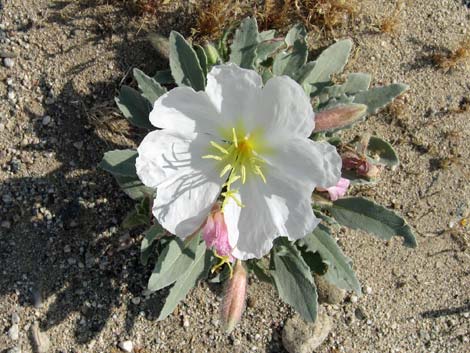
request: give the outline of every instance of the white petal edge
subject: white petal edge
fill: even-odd
[[[196,156],[192,156],[189,166],[183,169],[181,173],[178,173],[162,182],[159,186],[153,208],[153,213],[161,225],[170,232],[181,238],[184,238],[192,234],[200,228],[206,219],[218,197],[222,186],[223,181],[219,175],[220,171],[217,167],[216,161],[203,159]]]
[[[285,76],[279,76],[270,79],[263,89],[256,116],[258,127],[264,129],[267,139],[289,136],[308,137],[313,132],[314,126],[314,113],[309,98],[299,84],[289,77]]]
[[[149,117],[150,121],[155,127],[176,131],[182,134],[186,134],[196,132],[210,133],[214,135],[218,135],[217,131],[220,127],[221,121],[219,114],[206,93],[201,91],[197,92],[193,89],[189,87],[178,87],[171,90],[157,99],[151,112]]]
[[[256,107],[259,103],[262,90],[262,78],[256,71],[244,69],[232,63],[214,66],[207,77],[207,85],[205,91],[216,108],[224,122],[225,126],[234,127],[242,121],[246,129],[252,130],[252,123],[256,118]]]
[[[137,174],[141,181],[147,186],[155,189],[161,182],[179,172],[188,165],[188,159],[192,157],[189,150],[191,142],[195,139],[195,133],[187,136],[168,130],[156,130],[147,134],[137,149],[138,155],[136,162],[136,168]]]
[[[268,162],[283,173],[290,178],[308,186],[310,193],[316,186],[326,188],[337,184],[341,176],[342,161],[340,156],[334,146],[324,141],[318,142],[303,138],[279,139],[271,153],[264,157]]]

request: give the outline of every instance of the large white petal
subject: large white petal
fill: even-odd
[[[247,183],[241,188],[239,198],[244,205],[241,209],[231,198],[224,208],[224,217],[227,227],[229,238],[229,242],[232,248],[232,255],[237,258],[243,260],[247,260],[253,258],[260,258],[268,253],[272,247],[273,240],[278,236],[276,227],[272,220],[269,210],[264,199],[257,189],[255,183],[247,180]]]
[[[157,130],[148,133],[137,149],[138,155],[136,162],[136,166],[137,174],[142,182],[147,186],[155,188],[163,181],[180,171],[188,165],[188,161],[191,157],[191,153],[189,150],[191,143],[195,137],[195,133],[190,136],[184,136],[176,132],[168,130]],[[210,141],[206,141],[208,146]],[[201,147],[205,143],[200,143]]]
[[[299,84],[287,76],[278,76],[270,79],[266,84],[262,92],[261,100],[259,102],[256,117],[257,124],[265,130],[268,139],[286,136],[308,137],[312,132],[314,128],[314,113],[309,98]]]
[[[214,135],[218,135],[217,129],[221,127],[222,121],[218,112],[205,92],[197,92],[189,87],[178,87],[171,90],[156,100],[152,111],[149,118],[151,123],[158,128],[167,129],[185,134],[196,132],[210,133]]]
[[[207,77],[207,85],[205,90],[227,126],[231,128],[241,121],[246,125],[244,127],[249,131],[253,128],[252,123],[256,118],[256,107],[260,99],[262,87],[262,79],[259,74],[254,71],[241,68],[234,64],[226,64],[224,65],[214,66]]]
[[[188,150],[191,155],[189,159],[184,161],[186,164],[183,168],[179,168],[179,172],[159,184],[156,197],[153,208],[153,213],[161,225],[170,232],[182,238],[194,233],[203,223],[207,217],[220,192],[223,180],[219,175],[220,171],[219,167],[214,160],[201,159],[204,149],[202,141],[207,140],[207,136],[198,136],[190,145]]]
[[[307,192],[312,191],[316,187],[320,187],[325,188],[336,185],[341,176],[342,161],[335,147],[326,142],[315,142],[309,139],[301,138],[279,139],[276,146],[271,153],[264,157],[270,164],[274,166],[288,177],[301,183],[307,185]]]
[[[290,240],[296,240],[302,238],[311,232],[321,222],[314,216],[311,206],[310,196],[311,190],[302,184],[288,177],[275,168],[271,168],[266,175],[267,183],[263,183],[261,179],[251,176],[244,185],[240,186],[239,198],[245,207],[241,208],[231,199],[224,208],[225,220],[228,231],[230,244],[233,248],[233,256],[240,259],[260,258],[269,252],[272,247],[273,240],[279,236],[286,236]]]

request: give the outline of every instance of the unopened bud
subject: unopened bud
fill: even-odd
[[[206,42],[203,47],[205,53],[207,57],[207,61],[209,66],[212,66],[218,63],[219,61],[219,54],[217,50],[213,45],[208,42]]]
[[[315,118],[315,125],[314,132],[322,132],[334,130],[338,129],[343,128],[352,124],[364,116],[367,110],[367,106],[362,104],[348,104],[323,111],[316,113]]]
[[[227,333],[230,333],[235,327],[240,320],[245,307],[245,301],[247,286],[247,272],[240,260],[237,260],[235,266],[232,277],[229,281],[226,287],[222,307],[222,319]]]

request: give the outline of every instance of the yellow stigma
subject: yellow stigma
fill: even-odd
[[[210,141],[211,148],[209,154],[202,156],[203,159],[215,159],[220,166],[220,177],[225,178],[228,173],[228,178],[224,185],[226,192],[222,193],[224,199],[222,209],[231,197],[239,207],[244,207],[237,197],[238,189],[233,189],[232,184],[241,179],[242,184],[245,184],[247,179],[254,176],[259,178],[266,184],[266,178],[263,172],[265,162],[259,155],[260,150],[264,150],[261,136],[258,132],[245,133],[243,127],[234,128],[223,133],[225,141],[221,143]]]

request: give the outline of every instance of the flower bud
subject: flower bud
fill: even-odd
[[[226,287],[222,307],[222,319],[226,332],[230,333],[235,327],[240,320],[245,307],[245,301],[247,286],[247,272],[240,260],[237,260],[235,266],[232,277],[229,281]]]
[[[213,45],[208,42],[206,42],[203,47],[205,53],[207,57],[207,61],[209,66],[212,66],[218,63],[219,61],[219,54],[217,50]]]
[[[364,116],[367,110],[367,106],[362,104],[348,104],[323,111],[316,113],[315,118],[315,125],[314,132],[323,132],[342,128],[352,124]]]
[[[216,204],[213,209],[211,213],[208,217],[206,222],[203,228],[203,238],[208,248],[214,248],[217,254],[222,257],[227,256],[231,260],[233,260],[231,253],[232,249],[229,243],[227,226],[224,220],[224,215],[220,209],[220,205]]]
[[[350,184],[349,180],[345,178],[340,178],[340,179],[337,184],[337,185],[327,188],[317,188],[318,191],[324,191],[328,192],[329,196],[332,201],[336,201],[337,200],[345,195]]]

